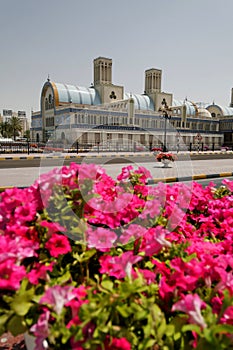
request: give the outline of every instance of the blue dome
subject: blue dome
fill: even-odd
[[[185,104],[187,113],[187,115],[193,116],[196,115],[196,109],[195,105],[191,102],[187,100],[179,100],[173,99],[172,104],[173,107],[179,107]]]
[[[213,105],[209,105],[205,108],[208,110],[208,108],[213,107],[218,108],[223,116],[232,116],[233,114],[233,108],[231,107],[223,107],[219,105],[215,104],[211,104]]]
[[[149,96],[145,95],[135,94],[125,93],[124,95],[124,99],[126,99],[133,98],[135,105],[135,109],[142,110],[150,110],[154,111],[154,104],[152,100]]]
[[[58,94],[59,102],[64,103],[71,103],[82,104],[93,105],[97,105],[101,104],[100,98],[98,92],[93,88],[87,88],[74,85],[72,85],[61,83],[52,83],[53,89],[55,86],[55,90],[56,88]]]

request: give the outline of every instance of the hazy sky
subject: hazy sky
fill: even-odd
[[[214,102],[226,106],[230,104],[231,89],[233,85],[233,0],[117,0],[113,1],[107,0],[0,0],[0,113],[4,109],[25,110],[30,118],[30,110],[39,111],[41,89],[49,74],[51,81],[88,87],[93,81],[93,59],[102,56],[113,59],[113,84],[124,85],[125,92],[144,93],[144,73],[147,68],[162,68],[162,91],[173,93],[174,98],[182,100],[186,97],[195,102],[203,101],[209,103]]]

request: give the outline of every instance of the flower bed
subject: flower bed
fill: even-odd
[[[159,163],[160,162],[164,160],[168,160],[173,162],[177,159],[176,155],[172,154],[174,153],[161,152],[156,155],[156,159]]]
[[[191,188],[179,182],[171,186],[160,183],[155,187],[146,186],[146,180],[150,175],[144,167],[134,171],[132,166],[123,168],[116,181],[107,175],[100,166],[73,163],[69,166],[54,170],[44,175],[30,187],[25,189],[8,189],[1,194],[0,213],[0,334],[9,331],[14,335],[28,331],[36,337],[36,350],[51,349],[138,349],[184,350],[189,349],[233,349],[233,244],[233,182],[223,179],[223,186],[217,189],[211,184],[205,188],[194,182]]]

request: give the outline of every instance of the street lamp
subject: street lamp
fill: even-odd
[[[200,133],[197,133],[196,137],[195,135],[195,139],[197,143],[197,150],[199,154],[200,148],[200,142],[202,139],[202,137]]]
[[[179,152],[180,148],[180,134],[179,132],[176,134],[177,142],[176,146],[177,150],[177,154]]]
[[[165,120],[164,127],[164,139],[163,148],[163,152],[167,152],[166,142],[167,130],[167,120],[170,119],[171,119],[171,115],[168,114],[168,112],[172,110],[167,104],[166,100],[164,97],[161,103],[162,106],[158,110],[162,112],[162,118],[166,119]]]

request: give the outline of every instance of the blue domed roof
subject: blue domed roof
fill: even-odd
[[[55,100],[55,104],[57,107],[61,103],[71,103],[87,105],[99,105],[101,104],[100,97],[98,92],[94,87],[88,88],[68,84],[51,82],[49,79],[44,85],[42,91],[42,96],[45,92],[49,86],[50,87],[51,87],[54,93]]]
[[[70,102],[80,104],[94,105],[98,105],[101,104],[100,98],[98,92],[93,88],[87,88],[74,85],[72,85],[61,83],[55,83],[58,93],[59,98],[59,102]]]
[[[179,107],[185,104],[186,108],[186,111],[187,115],[193,116],[196,115],[196,110],[197,106],[196,108],[195,106],[192,102],[185,99],[186,100],[179,100],[173,99],[172,104],[173,107]]]
[[[125,93],[124,95],[124,99],[126,99],[133,98],[135,105],[135,109],[142,110],[150,110],[154,111],[154,105],[153,101],[149,96],[145,95],[135,94]]]
[[[233,114],[233,108],[231,107],[223,107],[220,105],[214,104],[210,104],[212,105],[208,105],[206,108],[208,111],[208,108],[213,107],[218,108],[223,116],[232,116]]]

